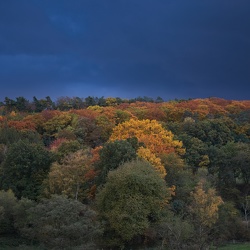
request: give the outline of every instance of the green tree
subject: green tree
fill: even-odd
[[[29,101],[23,97],[17,97],[16,100],[16,109],[21,112],[28,111],[30,111],[30,108]]]
[[[33,131],[19,131],[14,128],[4,127],[2,128],[0,128],[0,144],[4,144],[8,146],[11,144],[15,143],[20,140],[27,140],[32,143],[42,143],[40,136],[37,132]]]
[[[69,110],[73,108],[73,103],[71,102],[73,102],[72,98],[65,96],[66,97],[61,97],[57,98],[56,103],[57,110],[58,109],[62,111],[64,111]]]
[[[123,122],[128,121],[131,117],[132,115],[127,111],[117,109],[115,112],[114,118],[115,118],[116,125]]]
[[[36,204],[36,202],[28,199],[26,198],[21,198],[21,200],[18,200],[18,201],[13,208],[14,226],[17,234],[24,239],[30,239],[30,229],[27,228],[27,224],[29,219],[29,209],[35,206]]]
[[[205,163],[206,165],[206,162],[204,162],[204,159],[208,157],[207,155],[208,151],[208,146],[203,142],[199,139],[195,137],[192,137],[186,134],[182,134],[180,137],[181,141],[182,140],[185,147],[186,148],[185,159],[188,165],[192,168],[193,172],[196,172],[200,166]]]
[[[88,108],[88,106],[92,106],[97,105],[97,101],[99,101],[94,97],[89,96],[85,98],[85,104]]]
[[[0,144],[0,166],[1,164],[4,160],[7,152],[7,146],[3,144]]]
[[[14,226],[14,215],[13,217],[14,212],[14,208],[17,203],[17,200],[14,194],[11,190],[5,191],[1,190],[0,193],[0,235],[5,234],[11,234],[15,233]]]
[[[41,243],[45,245],[47,249],[72,249],[77,246],[81,249],[88,249],[88,246],[94,245],[94,239],[97,239],[102,234],[99,224],[96,220],[96,213],[87,206],[75,200],[65,198],[64,196],[54,196],[50,199],[44,199],[35,206],[30,208],[28,211],[28,217],[26,223],[26,227],[23,227],[21,230],[26,236],[33,240],[37,240]],[[96,247],[92,249],[97,249]]]
[[[16,106],[16,102],[13,100],[7,97],[5,97],[4,101],[5,105],[5,109],[7,112],[11,112],[11,111],[15,110]]]
[[[145,232],[152,224],[160,219],[162,210],[168,201],[169,199],[169,193],[165,182],[148,162],[139,160],[125,163],[117,169],[108,174],[107,182],[97,195],[97,207],[102,219],[105,223],[105,236],[106,244],[110,246],[120,246],[132,240],[136,236],[143,235]]]
[[[218,188],[222,196],[228,200],[232,200],[238,203],[239,199],[239,193],[241,192],[247,194],[249,189],[250,171],[249,167],[250,161],[250,149],[249,144],[243,143],[238,143],[230,142],[218,149],[214,149],[213,156],[214,154],[213,160],[210,165],[211,172],[218,174]]]
[[[182,159],[176,154],[172,153],[167,155],[162,156],[162,160],[167,173],[165,179],[168,186],[174,186],[175,188],[174,193],[176,194],[172,197],[171,204],[171,209],[177,214],[183,215],[183,216],[187,214],[187,205],[189,201],[190,195],[190,193],[194,188],[197,184],[197,179],[195,175],[193,175],[192,171],[188,168],[187,167]]]
[[[214,240],[218,242],[226,242],[234,240],[243,241],[248,241],[249,239],[249,232],[248,230],[242,222],[242,218],[240,215],[240,211],[236,209],[234,204],[231,202],[225,202],[220,206],[219,211],[219,217],[213,229],[212,234],[212,238],[213,242]]]
[[[50,119],[44,124],[44,128],[46,132],[46,135],[48,135],[51,137],[56,137],[59,131],[64,129],[72,125],[72,123],[74,119],[74,115],[67,113],[63,113],[63,112],[58,115],[57,115]]]
[[[48,96],[44,99],[42,99],[38,100],[34,95],[33,100],[33,102],[32,103],[34,107],[33,108],[35,112],[40,112],[47,109],[54,109],[54,105],[55,106],[50,97]]]
[[[26,141],[20,141],[11,145],[7,153],[6,158],[2,165],[2,174],[1,178],[2,188],[5,190],[12,189],[15,194],[18,198],[25,197],[32,199],[36,199],[41,191],[41,185],[49,170],[52,159],[51,155],[45,148],[40,145],[30,143]]]
[[[214,145],[224,145],[229,142],[234,140],[234,133],[235,125],[232,120],[228,118],[212,119],[207,119],[202,121],[196,122],[192,122],[188,119],[186,118],[181,126],[182,127],[182,131],[192,137],[196,137],[207,145],[209,146]]]
[[[115,169],[120,165],[125,162],[130,161],[136,158],[136,152],[132,145],[132,144],[125,140],[117,140],[115,141],[106,143],[100,151],[100,160],[98,164],[98,168],[100,171],[98,183],[100,184],[104,183],[109,171]]]
[[[76,140],[71,140],[69,141],[65,141],[60,144],[55,154],[56,159],[60,162],[65,157],[70,154],[75,152],[81,149],[81,147],[80,143]]]

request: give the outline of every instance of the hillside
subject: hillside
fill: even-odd
[[[96,249],[124,247],[133,248],[165,246],[169,249],[201,249],[212,244],[219,245],[233,240],[242,241],[250,241],[250,233],[248,225],[250,209],[250,100],[240,101],[215,98],[163,101],[160,97],[155,99],[144,97],[130,99],[95,97],[80,98],[60,97],[54,102],[49,98],[28,100],[23,97],[18,97],[14,100],[6,97],[0,105],[0,199],[0,238],[11,235],[24,240],[27,245],[34,244],[50,249],[66,247],[72,249],[85,245],[87,249]]]

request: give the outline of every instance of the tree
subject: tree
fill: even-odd
[[[11,190],[5,191],[1,190],[0,193],[0,235],[5,234],[15,233],[14,224],[14,215],[13,217],[14,212],[14,208],[17,203],[17,200],[14,194]]]
[[[2,127],[4,128],[0,128],[0,144],[5,144],[3,145],[9,146],[14,143],[15,143],[20,140],[25,140],[30,142],[31,143],[35,143],[37,144],[42,143],[40,136],[36,131],[26,130],[22,131],[18,131],[18,130],[12,127],[11,128],[7,127]]]
[[[161,249],[165,249],[166,246],[168,250],[169,249],[174,250],[190,249],[189,246],[191,240],[194,233],[194,229],[192,223],[189,222],[191,221],[185,220],[179,216],[177,216],[172,213],[168,212],[168,213],[158,225],[157,224],[155,229],[157,233],[157,234],[161,240]]]
[[[105,236],[107,241],[107,245],[112,246],[118,246],[130,241],[136,236],[143,235],[145,232],[152,224],[160,219],[162,210],[169,200],[169,194],[165,182],[156,172],[150,164],[145,161],[138,161],[134,161],[125,163],[117,169],[108,174],[107,182],[97,195],[97,207],[101,217],[105,222]]]
[[[45,182],[45,189],[44,193],[48,196],[50,196],[53,194],[62,195],[66,195],[70,198],[83,201],[87,197],[86,179],[85,175],[91,168],[91,156],[90,152],[87,148],[86,150],[79,150],[76,152],[70,154],[63,159],[60,163],[56,162],[52,164],[47,180]]]
[[[117,125],[113,130],[113,132],[110,137],[110,141],[118,140],[122,140],[133,137],[137,138],[139,142],[143,142],[147,148],[148,148],[154,153],[159,156],[160,154],[167,153],[176,152],[181,154],[186,151],[182,148],[182,142],[174,140],[174,136],[171,132],[164,129],[160,123],[155,120],[140,120],[130,119],[130,120]]]
[[[127,111],[122,110],[118,109],[115,112],[114,119],[115,117],[116,125],[123,122],[128,121],[130,119],[131,119],[132,114]]]
[[[211,188],[204,190],[204,183],[200,182],[193,192],[191,194],[191,199],[190,212],[192,219],[192,221],[195,226],[197,238],[197,243],[200,248],[198,249],[202,249],[207,240],[209,232],[210,232],[213,226],[217,222],[219,215],[219,206],[223,204],[221,197],[216,195],[215,189]]]
[[[85,98],[85,104],[87,107],[96,105],[97,103],[97,102],[96,98],[89,96]]]
[[[108,140],[111,134],[114,127],[115,127],[115,123],[109,119],[106,115],[105,116],[104,114],[97,117],[96,118],[96,122],[98,129],[101,129],[101,133],[100,133],[102,141],[104,142]]]
[[[136,158],[136,152],[132,145],[127,141],[125,140],[117,140],[115,141],[106,143],[100,150],[99,152],[100,156],[100,160],[98,164],[98,168],[100,172],[98,180],[99,184],[101,184],[105,183],[108,172],[115,169],[120,165],[124,163],[132,160]]]
[[[167,173],[166,174],[166,170],[163,165],[160,158],[158,157],[147,148],[143,147],[140,147],[137,151],[137,155],[141,158],[149,162],[155,169],[160,175],[163,179],[165,177]]]
[[[50,199],[44,199],[35,206],[30,208],[28,211],[28,217],[25,225],[21,230],[26,236],[33,240],[37,240],[41,243],[45,245],[46,249],[72,249],[77,246],[87,250],[90,245],[94,245],[94,239],[100,237],[101,231],[99,224],[96,220],[96,213],[84,204],[74,200],[65,198],[64,196],[54,196]]]
[[[112,141],[116,139],[121,140],[136,137],[139,143],[141,143],[146,147],[139,147],[137,151],[137,155],[142,158],[150,162],[160,174],[162,177],[166,177],[166,171],[161,161],[161,156],[171,153],[175,152],[182,155],[185,151],[182,147],[182,142],[174,140],[174,136],[171,132],[164,129],[161,124],[154,120],[140,120],[130,119],[130,120],[117,125],[113,130],[109,140]]]
[[[77,151],[81,149],[82,148],[80,144],[77,140],[68,140],[58,139],[52,143],[52,149],[55,142],[59,141],[59,143],[58,147],[53,149],[53,151],[58,162],[61,162],[62,159],[68,155]],[[60,142],[61,140],[61,144]]]
[[[161,103],[164,102],[163,98],[159,96],[155,99],[156,104],[157,103]]]
[[[74,127],[73,131],[76,136],[78,141],[83,145],[86,145],[91,147],[95,147],[99,145],[102,141],[102,129],[97,125],[97,121],[94,118],[82,117],[78,119]]]
[[[49,170],[52,159],[51,154],[44,148],[40,145],[30,143],[26,141],[22,141],[20,140],[10,146],[7,153],[6,158],[2,166],[2,177],[1,175],[2,188],[5,190],[12,189],[15,194],[18,198],[25,197],[32,199],[36,199],[41,191],[41,185]]]
[[[44,99],[42,99],[38,100],[34,95],[33,99],[34,111],[36,112],[40,112],[44,110],[49,110],[54,109],[54,104],[49,96],[48,96]]]
[[[237,240],[238,241],[248,241],[249,239],[249,232],[248,230],[242,222],[242,218],[240,214],[239,210],[236,209],[234,204],[231,202],[225,202],[220,206],[219,211],[219,217],[212,231],[212,239],[221,242],[225,242]]]
[[[23,97],[18,97],[16,98],[16,102],[15,106],[16,104],[16,109],[21,112],[28,111],[30,111],[29,102],[28,100]]]
[[[249,222],[248,218],[250,214],[250,196],[248,195],[249,196],[245,196],[242,200],[241,205],[244,213],[244,217],[246,225],[247,230],[249,226]]]
[[[65,112],[61,112],[60,114],[55,116],[47,121],[44,125],[44,128],[48,136],[56,137],[58,132],[63,129],[71,125],[74,117],[74,115]]]
[[[7,151],[7,146],[4,144],[0,144],[0,165],[1,165],[5,158]]]
[[[200,166],[204,165],[207,162],[203,161],[209,156],[207,156],[208,150],[208,146],[203,142],[197,138],[196,137],[192,137],[186,134],[182,134],[180,137],[186,149],[185,158],[186,161],[188,165],[192,168],[193,172],[196,172]]]
[[[196,176],[194,175],[193,174],[191,170],[187,167],[184,161],[181,157],[174,153],[171,153],[162,157],[162,161],[167,173],[166,177],[165,178],[166,183],[170,186],[175,186],[175,191],[174,189],[175,194],[172,198],[171,203],[171,208],[176,214],[180,214],[182,215],[187,214],[187,205],[189,201],[190,193],[194,188],[197,184]]]
[[[11,112],[11,111],[15,110],[16,104],[17,103],[13,100],[7,97],[6,96],[4,100],[5,104],[5,109],[7,112]]]
[[[83,98],[77,97],[73,97],[72,100],[72,104],[74,109],[80,109],[85,108],[85,106]]]
[[[73,108],[72,98],[65,96],[67,97],[61,97],[57,98],[56,103],[57,110],[58,109],[62,111],[64,111],[69,110]]]
[[[200,140],[209,146],[212,145],[224,145],[234,139],[234,133],[233,133],[235,125],[231,119],[227,118],[221,118],[219,119],[208,119],[198,122],[191,122],[187,120],[184,120],[184,124],[183,122],[182,127],[183,132],[184,132],[190,136],[198,138]]]
[[[106,97],[106,105],[109,106],[117,106],[117,99],[112,97],[108,97],[107,99]]]
[[[212,163],[211,162],[210,167],[213,172],[218,174],[218,187],[223,197],[229,200],[233,200],[238,202],[240,190],[245,196],[249,191],[250,169],[249,170],[250,158],[250,148],[248,144],[242,143],[237,143],[231,142],[215,150]]]
[[[35,206],[36,204],[36,202],[28,199],[26,198],[21,198],[21,200],[18,200],[13,208],[14,226],[17,233],[24,239],[30,239],[30,229],[26,229],[29,218],[29,209]]]

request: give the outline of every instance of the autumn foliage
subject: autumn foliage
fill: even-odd
[[[155,247],[163,249],[208,249],[211,245],[218,246],[222,243],[234,240],[250,241],[249,225],[250,209],[247,199],[250,191],[250,101],[239,101],[214,98],[164,101],[159,97],[155,99],[145,97],[130,99],[95,97],[80,98],[60,97],[54,103],[49,97],[39,100],[34,97],[32,102],[19,97],[16,101],[8,98],[1,102],[0,117],[0,225],[4,225],[0,231],[0,249],[2,236],[12,235],[46,245],[46,240],[56,242],[48,232],[57,229],[61,221],[69,222],[68,235],[59,234],[70,242],[78,228],[84,225],[83,231],[88,234],[91,228],[87,222],[91,221],[98,226],[98,234],[91,233],[86,249],[144,249]],[[56,201],[53,228],[49,217],[50,211],[43,217],[44,204],[50,204]],[[73,219],[68,217],[69,212],[61,209],[67,205],[78,204],[81,208]],[[90,209],[83,209],[82,202],[89,208],[93,208],[97,214],[89,213]],[[86,220],[86,224],[78,224],[79,218]],[[77,247],[85,250],[85,244]],[[35,216],[36,208],[39,213]]]
[[[155,154],[158,155],[165,153],[169,153],[176,152],[182,154],[186,151],[182,147],[182,142],[178,141],[179,140],[174,140],[174,136],[172,132],[164,129],[160,123],[155,120],[148,120],[150,119],[142,120],[130,119],[130,120],[120,124],[115,127],[109,141],[120,140],[124,140],[128,138],[137,137],[138,141],[142,143]]]

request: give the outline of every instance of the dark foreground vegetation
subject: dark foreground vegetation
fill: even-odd
[[[250,101],[230,101],[217,98],[186,100],[177,100],[165,102],[159,97],[154,100],[147,97],[125,100],[118,98],[77,98],[61,97],[54,103],[48,96],[44,99],[29,101],[23,97],[19,97],[14,100],[6,98],[0,104],[0,249],[83,249],[87,250],[108,249],[215,249],[231,242],[250,242],[249,216],[250,210]]]

